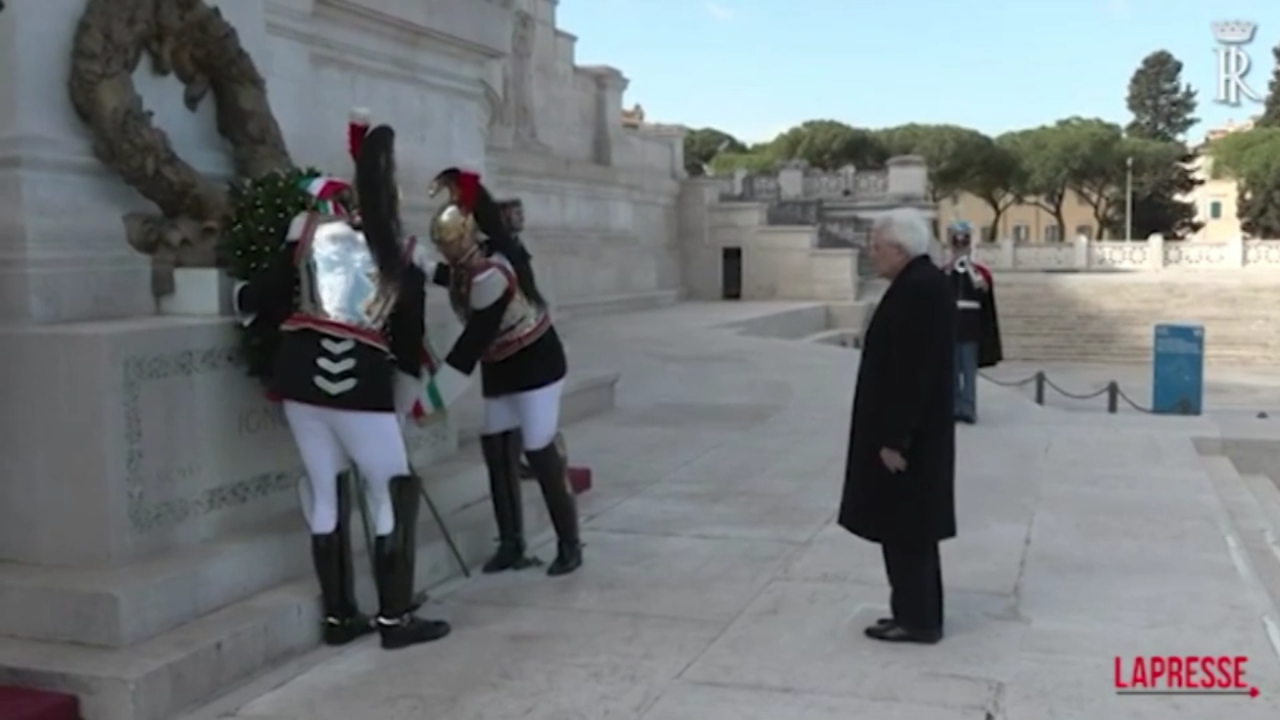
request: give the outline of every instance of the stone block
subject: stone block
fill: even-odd
[[[174,292],[159,299],[159,312],[164,315],[219,317],[233,314],[232,281],[221,269],[211,268],[178,268],[173,270]]]

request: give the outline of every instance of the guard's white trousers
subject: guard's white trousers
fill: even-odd
[[[307,476],[299,489],[303,510],[312,534],[328,534],[335,531],[338,523],[338,476],[354,463],[364,482],[364,490],[374,522],[376,536],[387,536],[394,530],[395,520],[389,492],[391,478],[410,474],[407,453],[398,418],[394,412],[375,412],[343,410],[299,403],[285,400],[283,410],[301,456]]]
[[[519,429],[522,435],[523,448],[528,451],[542,450],[553,442],[557,433],[560,416],[560,403],[564,385],[564,379],[535,390],[498,397],[484,399],[482,434],[491,435]]]

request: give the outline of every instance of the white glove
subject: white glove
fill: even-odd
[[[402,420],[414,414],[415,405],[420,405],[420,400],[423,390],[424,380],[403,372],[397,372],[394,388],[394,398],[395,412]]]
[[[432,379],[441,402],[446,408],[454,404],[467,390],[471,382],[470,377],[446,363],[442,363],[436,372]]]
[[[240,296],[241,292],[249,283],[242,280],[234,282],[232,290],[232,297],[234,312],[238,322],[243,326],[248,327],[256,317],[256,314],[251,314],[243,312],[241,308]]]

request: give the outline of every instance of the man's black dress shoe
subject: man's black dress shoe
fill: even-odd
[[[864,632],[867,637],[884,642],[899,643],[936,644],[942,639],[941,631],[925,632],[913,631],[891,622],[887,623],[878,623],[867,628]]]

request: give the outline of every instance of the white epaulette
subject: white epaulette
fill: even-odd
[[[312,217],[313,213],[309,211],[305,211],[294,216],[289,227],[285,238],[287,242],[295,242],[304,239],[304,235],[314,231],[315,222]]]
[[[471,308],[477,310],[488,308],[503,299],[510,291],[510,281],[507,273],[498,267],[490,266],[473,276],[469,296]]]

